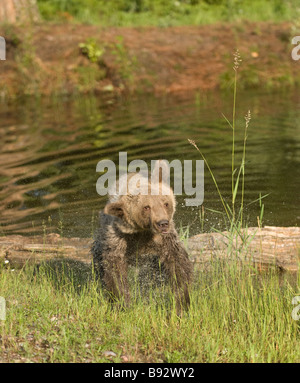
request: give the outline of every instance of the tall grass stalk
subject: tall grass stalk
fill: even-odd
[[[245,117],[245,121],[243,145],[243,151],[241,163],[238,169],[235,166],[235,157],[236,147],[235,143],[236,123],[237,84],[238,74],[238,69],[242,60],[241,60],[240,56],[238,49],[234,54],[234,64],[233,68],[234,72],[233,99],[232,118],[232,123],[223,115],[224,118],[232,129],[231,165],[231,208],[225,200],[220,190],[216,179],[207,160],[195,142],[194,140],[188,139],[189,143],[193,145],[200,154],[204,161],[215,185],[229,224],[229,231],[231,234],[237,233],[240,237],[244,237],[241,232],[243,228],[244,195],[245,193],[245,173],[246,151],[246,145],[248,133],[248,129],[251,118],[250,110]],[[241,202],[238,214],[236,214],[236,201],[240,185],[241,182]],[[233,236],[230,237],[233,241]]]
[[[232,210],[233,218],[232,216],[233,222],[235,219],[235,182],[234,175],[236,170],[235,167],[235,136],[236,114],[236,110],[237,88],[237,79],[238,69],[241,61],[238,49],[234,54],[234,67],[233,65],[234,73],[234,83],[233,102],[232,123],[232,176],[231,174],[232,182]]]
[[[242,171],[242,185],[241,204],[241,210],[240,208],[241,215],[240,219],[242,224],[243,224],[243,218],[244,202],[245,182],[245,169],[246,149],[246,145],[248,128],[251,118],[251,114],[250,109],[245,117],[245,123],[246,121],[244,133],[243,148],[242,165],[241,163]]]
[[[198,152],[199,152],[205,163],[207,167],[215,185],[219,196],[223,206],[228,219],[229,221],[230,219],[230,215],[228,210],[228,206],[227,206],[223,197],[221,193],[217,182],[206,158],[201,151],[197,145],[194,140],[188,139],[189,143],[195,147]]]

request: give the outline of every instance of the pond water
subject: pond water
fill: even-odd
[[[134,159],[150,160],[163,158],[169,160],[201,159],[200,154],[188,143],[187,138],[194,139],[205,155],[215,175],[222,193],[229,203],[231,188],[231,145],[232,131],[222,114],[231,119],[232,109],[232,94],[198,94],[193,96],[165,97],[144,96],[115,100],[105,99],[94,96],[83,96],[46,102],[36,99],[27,99],[11,104],[0,103],[0,234],[19,234],[30,235],[46,232],[57,232],[67,236],[91,237],[97,225],[98,212],[104,205],[107,197],[100,197],[96,191],[96,182],[100,175],[96,171],[96,164],[103,159],[110,159],[118,163],[120,151],[128,152],[128,162]],[[299,91],[274,93],[238,92],[237,111],[236,164],[239,164],[243,148],[244,116],[250,108],[252,117],[249,127],[246,154],[246,172],[245,191],[246,215],[250,225],[256,225],[260,209],[258,202],[248,205],[262,195],[269,194],[263,201],[265,206],[263,223],[267,225],[288,226],[299,225],[300,219],[299,202],[300,176],[300,100]],[[177,196],[178,204],[175,220],[178,227],[189,225],[192,234],[210,230],[214,227],[224,229],[222,215],[210,210],[222,210],[222,206],[209,173],[205,170],[204,220],[200,221],[199,208],[185,207],[184,196]]]

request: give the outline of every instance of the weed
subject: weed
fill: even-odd
[[[15,56],[15,60],[17,65],[17,71],[19,74],[20,87],[23,93],[29,95],[40,95],[40,85],[45,77],[45,74],[40,64],[40,60],[37,58],[36,51],[35,47],[33,43],[33,31],[29,28],[26,34],[25,34],[21,44],[19,46]]]
[[[125,45],[124,44],[124,40],[123,36],[118,36],[117,39],[116,43],[114,43],[111,47],[111,53],[115,56],[115,60],[118,67],[118,72],[120,76],[123,80],[131,82],[133,79],[133,74],[137,67],[137,60],[135,56],[131,56],[128,51]]]
[[[95,64],[91,64],[88,66],[79,66],[76,70],[76,71],[78,75],[78,88],[79,92],[87,92],[94,91],[96,87],[98,82],[102,80],[106,75],[106,71]]]
[[[105,51],[104,47],[100,47],[96,40],[93,38],[89,38],[83,43],[79,43],[79,47],[82,53],[83,54],[88,58],[90,62],[95,63],[99,62]]]
[[[236,125],[236,113],[237,91],[237,85],[238,73],[240,66],[241,60],[239,52],[237,50],[234,54],[234,62],[233,68],[234,72],[233,89],[233,98],[232,119],[231,123],[228,118],[223,115],[225,119],[232,131],[231,167],[231,202],[230,206],[223,196],[219,188],[218,183],[211,168],[206,158],[195,142],[192,140],[188,140],[196,149],[200,154],[206,165],[212,178],[218,193],[221,202],[224,209],[224,213],[222,213],[227,223],[228,233],[222,235],[226,235],[229,241],[228,254],[235,254],[238,256],[243,253],[248,246],[251,239],[247,234],[247,226],[244,220],[244,205],[245,183],[246,146],[248,134],[248,130],[251,119],[251,114],[249,110],[245,117],[244,137],[243,140],[242,157],[240,165],[236,167],[235,159],[236,147],[235,143]],[[258,199],[260,206],[260,216],[258,219],[258,224],[260,228],[263,218],[264,206],[261,201],[265,196],[260,196]],[[237,197],[240,188],[241,198],[239,210],[236,209]],[[238,238],[242,239],[243,246],[241,249],[238,245]]]
[[[3,34],[4,39],[5,37],[7,48],[10,45],[15,48],[19,47],[21,43],[21,39],[19,35],[16,31],[15,27],[11,24],[2,24]]]

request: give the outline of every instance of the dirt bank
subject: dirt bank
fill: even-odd
[[[56,94],[93,91],[102,92],[119,92],[123,91],[144,92],[181,92],[211,89],[220,87],[229,88],[232,78],[232,54],[238,48],[243,60],[240,70],[240,86],[247,87],[265,86],[270,88],[298,84],[300,79],[299,62],[291,59],[291,28],[289,24],[254,23],[232,24],[224,24],[196,27],[144,28],[105,28],[83,25],[39,25],[32,27],[0,27],[0,34],[7,39],[7,61],[1,61],[0,89],[2,96],[11,96],[23,94]],[[79,43],[85,43],[85,53],[79,47]]]

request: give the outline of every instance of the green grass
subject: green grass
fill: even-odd
[[[42,15],[46,20],[59,21],[67,21],[94,24],[100,24],[106,26],[162,26],[160,27],[183,25],[200,25],[213,23],[221,21],[240,21],[244,20],[255,21],[275,21],[294,20],[298,1],[294,0],[285,1],[277,0],[179,0],[114,0],[110,1],[102,0],[38,0],[39,9]]]
[[[293,283],[273,272],[263,275],[247,267],[239,268],[235,262],[225,266],[214,261],[209,271],[198,273],[192,293],[190,311],[179,318],[176,314],[174,307],[157,298],[154,291],[148,300],[133,295],[132,305],[124,310],[112,308],[94,279],[91,268],[77,264],[57,261],[39,267],[27,264],[21,271],[3,265],[0,270],[0,296],[6,297],[6,321],[0,321],[0,361],[49,362],[104,362],[110,359],[116,362],[128,361],[137,362],[300,362],[300,350],[298,346],[300,341],[299,322],[292,319],[291,315],[293,308],[292,299],[298,292],[295,281]],[[112,351],[116,356],[105,356],[105,351]]]

